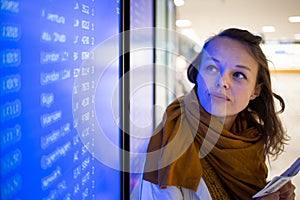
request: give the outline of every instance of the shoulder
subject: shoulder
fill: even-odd
[[[145,180],[142,181],[141,194],[141,200],[160,200],[158,199],[172,200],[174,199],[183,200],[183,196],[179,188],[179,187],[174,186],[170,186],[164,189],[161,189],[158,185]]]
[[[173,199],[180,200],[199,200],[203,199],[207,200],[211,200],[211,196],[210,195],[207,187],[203,179],[201,179],[198,188],[196,192],[193,191],[188,189],[177,186],[169,186],[165,189],[161,189],[157,184],[152,183],[145,180],[142,181],[141,194],[141,200],[158,200],[162,199],[169,200],[175,200]]]

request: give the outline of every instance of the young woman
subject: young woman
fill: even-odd
[[[281,153],[287,140],[287,136],[277,115],[274,99],[278,100],[281,106],[279,112],[283,112],[285,105],[283,99],[272,91],[270,76],[267,60],[259,45],[263,39],[254,35],[245,30],[235,29],[228,29],[209,39],[204,45],[202,51],[188,68],[188,79],[196,85],[191,92],[177,99],[168,106],[162,121],[156,130],[149,143],[142,186],[141,199],[229,199],[249,199],[266,185],[267,172],[266,159],[270,156],[276,156]],[[260,199],[294,199],[295,187],[290,181],[278,191]]]

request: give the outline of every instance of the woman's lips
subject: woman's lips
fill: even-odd
[[[230,98],[229,98],[225,95],[221,93],[220,93],[213,92],[209,93],[209,96],[213,99],[219,101],[230,101]]]

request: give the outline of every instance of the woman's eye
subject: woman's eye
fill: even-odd
[[[246,75],[240,72],[236,72],[235,74],[234,72],[234,77],[241,79],[247,79],[247,77],[245,76]]]
[[[218,68],[217,67],[212,65],[208,65],[206,68],[208,71],[213,72],[217,72],[218,70]]]

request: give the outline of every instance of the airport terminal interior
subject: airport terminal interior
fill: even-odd
[[[300,63],[300,50],[299,37],[300,27],[299,22],[293,22],[294,17],[299,16],[300,5],[300,1],[295,0],[285,1],[242,1],[234,0],[192,1],[178,1],[179,5],[184,4],[177,7],[177,30],[197,42],[201,46],[206,38],[218,33],[219,31],[229,27],[237,27],[246,29],[264,37],[265,42],[262,46],[263,50],[270,62],[271,75],[274,91],[281,95],[284,99],[286,104],[286,109],[284,113],[279,115],[282,119],[290,139],[284,152],[274,161],[270,160],[269,175],[269,180],[276,176],[280,175],[284,170],[298,158],[300,154],[299,141],[299,135],[300,109],[297,103],[300,89],[298,82],[300,79],[299,67]],[[300,179],[299,175],[292,180],[296,186],[296,199],[300,199],[299,191]]]
[[[24,2],[19,0],[1,0],[0,5],[0,56],[1,168],[1,200],[22,199],[77,199],[113,200],[118,199],[140,199],[142,178],[149,140],[157,126],[161,122],[166,107],[177,98],[186,94],[194,87],[187,77],[187,69],[207,39],[225,29],[230,28],[245,29],[264,38],[261,47],[269,62],[273,90],[282,96],[286,105],[285,111],[279,115],[290,138],[282,154],[275,160],[266,161],[269,169],[267,181],[280,175],[300,156],[300,83],[300,0],[144,0],[83,0],[63,1],[53,0]],[[300,200],[300,173],[291,180],[295,186],[296,199]]]

